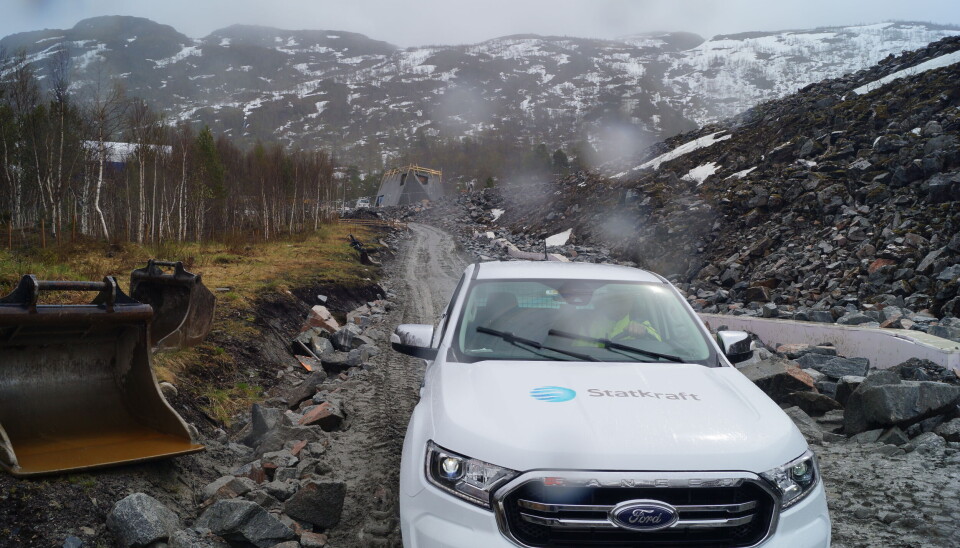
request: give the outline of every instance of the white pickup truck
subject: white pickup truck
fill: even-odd
[[[403,447],[400,484],[401,526],[405,548],[590,547],[830,547],[831,526],[817,461],[798,429],[780,408],[731,365],[752,355],[747,333],[724,331],[715,340],[675,288],[663,278],[642,270],[608,265],[506,262],[469,265],[437,326],[401,324],[392,337],[393,349],[428,361],[420,401],[412,414]]]

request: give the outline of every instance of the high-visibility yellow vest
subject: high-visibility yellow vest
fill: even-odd
[[[602,325],[593,325],[590,329],[590,336],[596,338],[604,338],[612,340],[618,335],[625,331],[632,321],[628,314],[615,323],[608,331]],[[648,333],[658,341],[662,341],[661,337],[649,320],[639,323],[646,329]],[[594,343],[587,343],[591,346],[600,346]]]

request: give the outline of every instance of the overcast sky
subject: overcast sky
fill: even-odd
[[[471,0],[29,0],[0,0],[0,35],[47,28],[70,28],[81,19],[102,15],[137,15],[164,23],[195,39],[232,24],[256,24],[289,29],[314,29],[354,31],[401,46],[472,43],[509,34],[528,33],[607,38],[648,31],[673,30],[691,31],[708,38],[714,35],[755,30],[778,30],[878,22],[888,20],[911,20],[960,25],[960,0]]]

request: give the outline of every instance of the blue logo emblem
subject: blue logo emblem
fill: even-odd
[[[537,400],[548,402],[564,402],[572,400],[576,397],[576,392],[573,390],[568,388],[553,386],[538,387],[530,391],[530,395]]]
[[[672,506],[662,502],[650,500],[634,500],[620,503],[611,510],[608,517],[616,526],[625,529],[648,532],[667,528],[675,524],[679,518],[679,512]]]

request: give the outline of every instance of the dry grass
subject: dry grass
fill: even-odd
[[[252,340],[262,335],[255,325],[254,301],[269,291],[283,291],[308,283],[323,283],[350,286],[366,283],[377,274],[375,269],[358,264],[355,250],[350,248],[348,235],[352,233],[362,240],[367,241],[372,233],[361,227],[331,224],[316,232],[264,243],[246,243],[237,238],[224,242],[184,243],[166,243],[154,246],[121,245],[90,241],[67,244],[54,248],[17,251],[0,250],[0,295],[9,293],[24,274],[34,274],[40,279],[65,280],[100,280],[106,275],[116,276],[123,291],[128,289],[130,271],[144,266],[149,258],[183,261],[188,270],[202,274],[204,284],[216,293],[217,303],[214,330],[227,333],[231,340]],[[243,409],[263,395],[260,387],[239,383],[232,386],[196,386],[197,372],[208,368],[235,369],[230,353],[209,341],[197,347],[156,354],[153,359],[156,378],[177,384],[178,378],[190,386],[188,390],[210,403],[203,409],[211,416],[226,424],[236,411]],[[42,296],[41,303],[88,303],[93,295],[73,292],[60,292]]]

